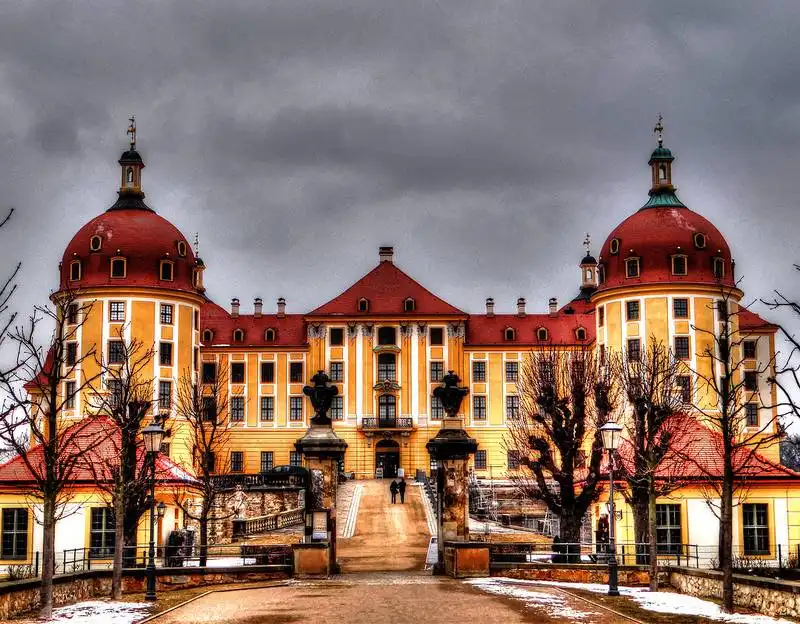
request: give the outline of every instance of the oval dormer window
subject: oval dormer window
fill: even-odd
[[[612,255],[618,254],[619,253],[620,245],[620,240],[617,238],[613,238],[610,243],[609,250]]]
[[[704,249],[706,246],[706,237],[703,233],[695,233],[693,238],[695,247],[698,249]]]
[[[177,252],[180,257],[185,257],[186,255],[186,243],[183,241],[178,241],[177,244]]]
[[[98,235],[93,235],[90,240],[90,251],[99,251],[102,246],[102,238]]]
[[[276,337],[276,330],[272,328],[268,328],[265,332],[265,341],[270,342],[271,342],[275,341]]]

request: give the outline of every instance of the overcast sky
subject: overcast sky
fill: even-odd
[[[140,149],[147,165],[143,178],[148,204],[179,227],[190,240],[198,230],[209,296],[226,307],[234,295],[250,313],[254,296],[263,296],[267,310],[283,295],[291,312],[305,312],[333,297],[376,264],[378,245],[394,244],[397,264],[446,300],[468,312],[481,312],[486,296],[494,296],[499,311],[513,311],[517,296],[527,296],[530,311],[545,311],[551,295],[562,301],[576,293],[584,233],[592,233],[595,253],[613,227],[645,203],[650,180],[647,159],[656,142],[652,132],[658,113],[664,114],[665,143],[677,157],[672,172],[682,201],[714,222],[729,240],[748,298],[768,297],[774,287],[800,297],[800,279],[791,264],[800,261],[798,187],[800,166],[800,2],[572,1],[385,0],[126,2],[18,2],[0,7],[0,204],[18,211],[8,230],[0,233],[0,267],[24,260],[19,306],[42,302],[57,285],[57,264],[69,239],[84,223],[113,204],[118,184],[117,159],[126,145],[127,117],[136,114]]]

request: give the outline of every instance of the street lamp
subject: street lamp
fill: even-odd
[[[619,596],[618,583],[618,572],[616,556],[615,531],[616,516],[614,500],[614,454],[618,448],[621,438],[622,427],[613,421],[609,421],[600,427],[600,431],[604,449],[608,452],[609,462],[609,513],[610,517],[609,528],[609,555],[608,559],[609,577],[609,583],[608,596]]]
[[[155,478],[156,458],[160,450],[162,441],[165,431],[156,420],[142,430],[144,446],[152,468],[151,476],[150,517],[150,533],[148,559],[146,571],[147,579],[147,585],[145,595],[145,600],[156,601],[155,556],[155,543],[154,538],[156,507],[155,502]]]

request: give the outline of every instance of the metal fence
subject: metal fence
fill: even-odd
[[[489,543],[490,562],[493,566],[507,568],[522,563],[532,563],[607,564],[611,552],[608,543],[569,543],[556,541],[552,543]],[[658,554],[659,565],[671,565],[695,567],[701,567],[702,558],[699,546],[690,544],[672,544],[669,549],[662,549]],[[619,565],[649,565],[649,544],[623,542],[616,544],[616,557]]]

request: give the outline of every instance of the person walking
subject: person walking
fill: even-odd
[[[400,496],[400,501],[402,505],[404,503],[404,499],[406,488],[406,483],[404,478],[403,476],[398,484],[398,489]]]
[[[392,480],[392,481],[390,485],[391,499],[391,503],[394,504],[396,503],[396,498],[398,490],[398,485],[396,481],[397,480]]]

